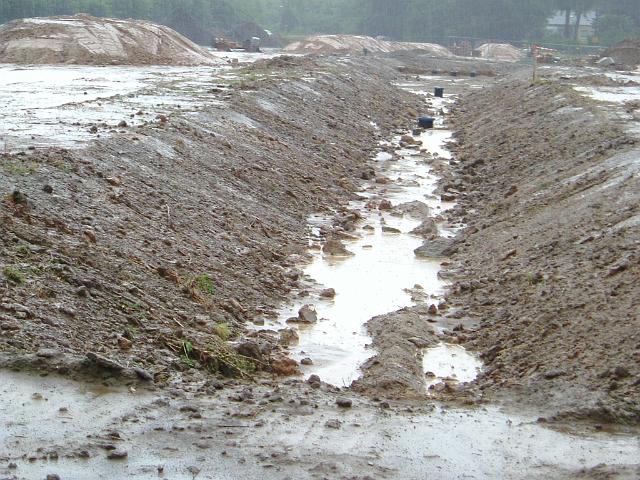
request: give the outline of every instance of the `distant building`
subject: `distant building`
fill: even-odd
[[[595,35],[595,22],[598,14],[594,11],[590,11],[580,15],[580,23],[577,36],[578,41],[588,43]],[[566,15],[565,11],[557,11],[554,15],[549,18],[547,24],[547,31],[552,34],[563,36],[565,32]],[[569,19],[570,27],[570,31],[571,39],[575,34],[575,28],[577,20],[577,16],[575,12],[572,12]]]

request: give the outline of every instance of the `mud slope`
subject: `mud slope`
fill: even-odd
[[[224,370],[215,357],[230,328],[231,341],[241,336],[245,323],[271,314],[297,283],[300,273],[296,268],[307,244],[305,235],[307,214],[327,211],[351,198],[378,138],[395,125],[407,124],[417,114],[411,107],[419,100],[379,80],[392,76],[394,70],[371,66],[324,64],[304,59],[276,59],[254,66],[229,85],[229,90],[212,89],[203,112],[150,119],[146,126],[131,128],[79,151],[52,150],[0,156],[0,227],[0,363],[25,366],[25,353],[40,352],[30,359],[39,364],[65,364],[59,353],[82,356],[86,353],[98,354],[75,366],[116,370],[140,368],[160,382],[191,364]],[[260,338],[242,351],[266,369],[270,353],[277,357],[277,337]]]
[[[148,65],[192,65],[215,64],[220,62],[202,48],[168,27],[138,20],[126,20],[98,18],[83,14],[72,16],[30,18],[13,21],[0,26],[0,63],[37,64],[81,64]]]
[[[477,331],[459,333],[459,340],[481,351],[487,367],[478,382],[480,388],[495,395],[521,393],[520,400],[546,406],[550,411],[604,420],[635,421],[640,420],[640,244],[640,152],[635,141],[622,131],[623,126],[613,124],[602,107],[577,95],[570,87],[547,81],[532,87],[529,83],[507,83],[465,97],[455,110],[458,145],[455,179],[444,183],[443,190],[462,191],[457,212],[469,226],[456,241],[457,254],[448,272],[455,280],[450,298],[482,325]]]

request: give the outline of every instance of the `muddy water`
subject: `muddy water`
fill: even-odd
[[[195,111],[205,106],[217,103],[224,95],[224,83],[235,79],[231,66],[211,67],[64,66],[18,66],[0,64],[0,129],[0,151],[19,151],[31,146],[36,148],[54,146],[69,148],[79,148],[98,136],[90,131],[90,126],[99,125],[99,136],[108,136],[116,130],[123,130],[117,126],[123,119],[131,127],[155,120],[157,115],[165,115],[177,110],[184,112]],[[245,63],[277,56],[277,51],[261,54],[224,54],[220,51],[216,55],[229,61],[235,59]]]
[[[421,223],[421,219],[375,208],[381,199],[389,200],[394,207],[410,202],[421,202],[429,207],[434,217],[453,206],[434,195],[438,178],[432,172],[431,162],[446,162],[452,157],[446,145],[451,139],[451,131],[444,129],[441,117],[436,128],[412,136],[419,146],[404,148],[400,145],[401,135],[380,144],[387,149],[376,155],[377,171],[389,180],[387,184],[365,183],[361,192],[364,201],[351,203],[350,207],[360,212],[363,217],[353,234],[355,238],[344,240],[346,248],[355,255],[338,258],[326,255],[317,247],[323,243],[317,227],[325,222],[317,218],[312,219],[312,262],[304,268],[304,273],[322,287],[311,290],[316,293],[300,299],[283,310],[279,321],[272,328],[285,328],[287,318],[295,317],[302,306],[310,304],[315,307],[320,320],[317,324],[298,326],[299,342],[292,350],[295,360],[311,359],[314,365],[302,367],[306,375],[317,374],[325,382],[338,386],[348,386],[360,376],[359,366],[376,353],[368,346],[371,341],[364,326],[371,317],[392,312],[415,304],[409,291],[418,287],[431,303],[438,303],[447,285],[437,277],[441,267],[440,260],[417,258],[413,251],[422,244],[423,239],[409,233]],[[461,347],[443,346],[425,352],[424,371],[434,373],[436,377],[424,387],[445,379],[463,381],[473,380],[479,370],[479,361]],[[429,97],[431,109],[443,109],[455,99],[451,94],[443,99]],[[319,288],[333,288],[337,293],[334,299],[326,300],[318,296]],[[452,236],[453,230],[440,224],[439,235]],[[451,374],[457,364],[459,375]]]

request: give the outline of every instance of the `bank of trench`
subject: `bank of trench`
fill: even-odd
[[[298,283],[290,273],[304,252],[306,217],[313,212],[329,211],[349,200],[380,134],[415,119],[417,99],[379,81],[395,74],[387,65],[353,65],[337,62],[290,58],[271,60],[250,68],[241,79],[227,81],[225,89],[203,87],[198,98],[203,107],[183,114],[177,109],[116,133],[81,150],[31,150],[3,156],[0,187],[4,193],[2,204],[2,332],[0,351],[3,364],[24,368],[33,362],[38,368],[102,369],[110,360],[118,366],[104,371],[107,376],[118,370],[162,383],[174,378],[201,374],[189,366],[193,362],[207,363],[207,353],[227,337],[241,338],[245,323],[259,316],[270,314]],[[269,370],[269,359],[278,356],[277,339],[262,339],[253,358]],[[184,345],[193,346],[193,358],[184,359]],[[381,133],[372,128],[371,121],[381,126]]]

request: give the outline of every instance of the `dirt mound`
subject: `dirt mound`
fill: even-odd
[[[515,62],[524,58],[524,52],[509,44],[502,44],[488,43],[482,45],[476,49],[480,54],[481,58],[482,58],[500,61]]]
[[[607,120],[610,114],[574,93],[570,84],[550,83],[533,86],[527,81],[506,84],[463,97],[454,112],[456,135],[455,168],[464,194],[455,209],[469,226],[454,242],[459,251],[451,257],[451,274],[455,277],[447,300],[448,304],[464,306],[464,312],[480,324],[479,331],[462,333],[467,346],[479,350],[486,366],[477,383],[486,393],[500,389],[523,393],[522,400],[549,405],[558,412],[603,421],[640,421],[638,379],[640,375],[640,290],[636,287],[640,268],[637,240],[640,233],[640,185],[637,141]]]
[[[636,39],[628,39],[623,41],[608,49],[603,53],[602,58],[610,57],[615,61],[616,65],[625,66],[632,68],[638,67],[640,64],[640,38]]]
[[[0,63],[57,64],[61,63],[70,64],[186,65],[214,64],[219,62],[205,50],[168,27],[137,20],[102,19],[81,14],[73,16],[21,19],[0,26]]]
[[[319,35],[309,37],[304,40],[292,43],[284,48],[286,52],[303,54],[308,53],[337,53],[356,52],[360,53],[364,51],[386,53],[399,51],[420,50],[427,52],[438,57],[449,57],[453,56],[451,52],[443,46],[436,44],[422,43],[396,42],[381,40],[366,36],[338,35]]]

